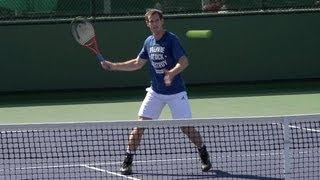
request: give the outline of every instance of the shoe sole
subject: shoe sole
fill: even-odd
[[[131,169],[130,171],[120,171],[121,175],[131,175],[132,173]]]
[[[202,168],[203,173],[204,172],[208,172],[212,167],[212,164],[208,165],[206,167]]]
[[[120,172],[120,174],[125,175],[131,175],[132,174],[132,170],[131,167],[128,167],[128,169],[122,169],[121,167]]]

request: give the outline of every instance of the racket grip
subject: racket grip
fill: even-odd
[[[99,61],[101,62],[105,60],[105,59],[101,53],[98,53],[96,56]]]

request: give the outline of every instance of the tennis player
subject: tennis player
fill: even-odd
[[[152,34],[145,41],[142,49],[137,58],[123,62],[113,63],[109,61],[105,61],[101,62],[102,67],[107,70],[124,71],[132,71],[140,69],[148,62],[151,81],[151,86],[146,89],[147,93],[138,112],[138,120],[145,120],[158,119],[164,106],[168,104],[174,119],[185,119],[193,117],[190,108],[185,85],[181,75],[181,73],[188,65],[188,59],[185,51],[176,35],[167,31],[163,28],[164,23],[162,11],[155,9],[151,9],[146,12],[145,17],[146,23]],[[133,156],[140,143],[141,138],[145,129],[136,127],[133,130],[129,136],[129,140],[125,158],[121,166],[121,174],[128,175],[132,173],[132,168]],[[199,132],[193,127],[181,127],[182,131],[198,149],[202,166],[201,165],[202,171],[207,171],[212,167],[206,147]]]

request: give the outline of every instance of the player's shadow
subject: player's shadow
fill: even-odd
[[[242,179],[261,180],[285,180],[281,178],[276,178],[253,175],[236,174],[232,174],[224,171],[218,170],[209,170],[211,171],[201,174],[195,174],[175,173],[156,173],[158,172],[152,173],[147,173],[149,172],[143,173],[135,173],[135,175],[150,176],[156,177],[154,176],[161,177],[167,177],[170,179],[181,179],[185,180],[192,179],[211,179],[215,178],[224,179],[231,179],[229,178],[236,179]]]
[[[211,171],[215,172],[216,178],[230,178],[234,179],[237,178],[242,179],[246,179],[263,180],[283,180],[282,178],[262,177],[264,176],[250,175],[236,174],[232,174],[224,171],[218,170],[213,170]]]

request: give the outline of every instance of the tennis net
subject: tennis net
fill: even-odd
[[[317,179],[320,175],[320,115],[298,115],[296,116],[259,117],[179,120],[166,120],[138,122],[137,121],[73,123],[0,125],[0,179],[127,179],[223,179]],[[133,174],[128,176],[121,175],[119,171],[127,146],[129,134],[134,127],[144,127],[145,131],[138,149],[134,157],[133,168]],[[193,126],[200,132],[207,147],[213,167],[209,172],[201,172],[201,165],[196,148],[182,132],[179,127]]]

